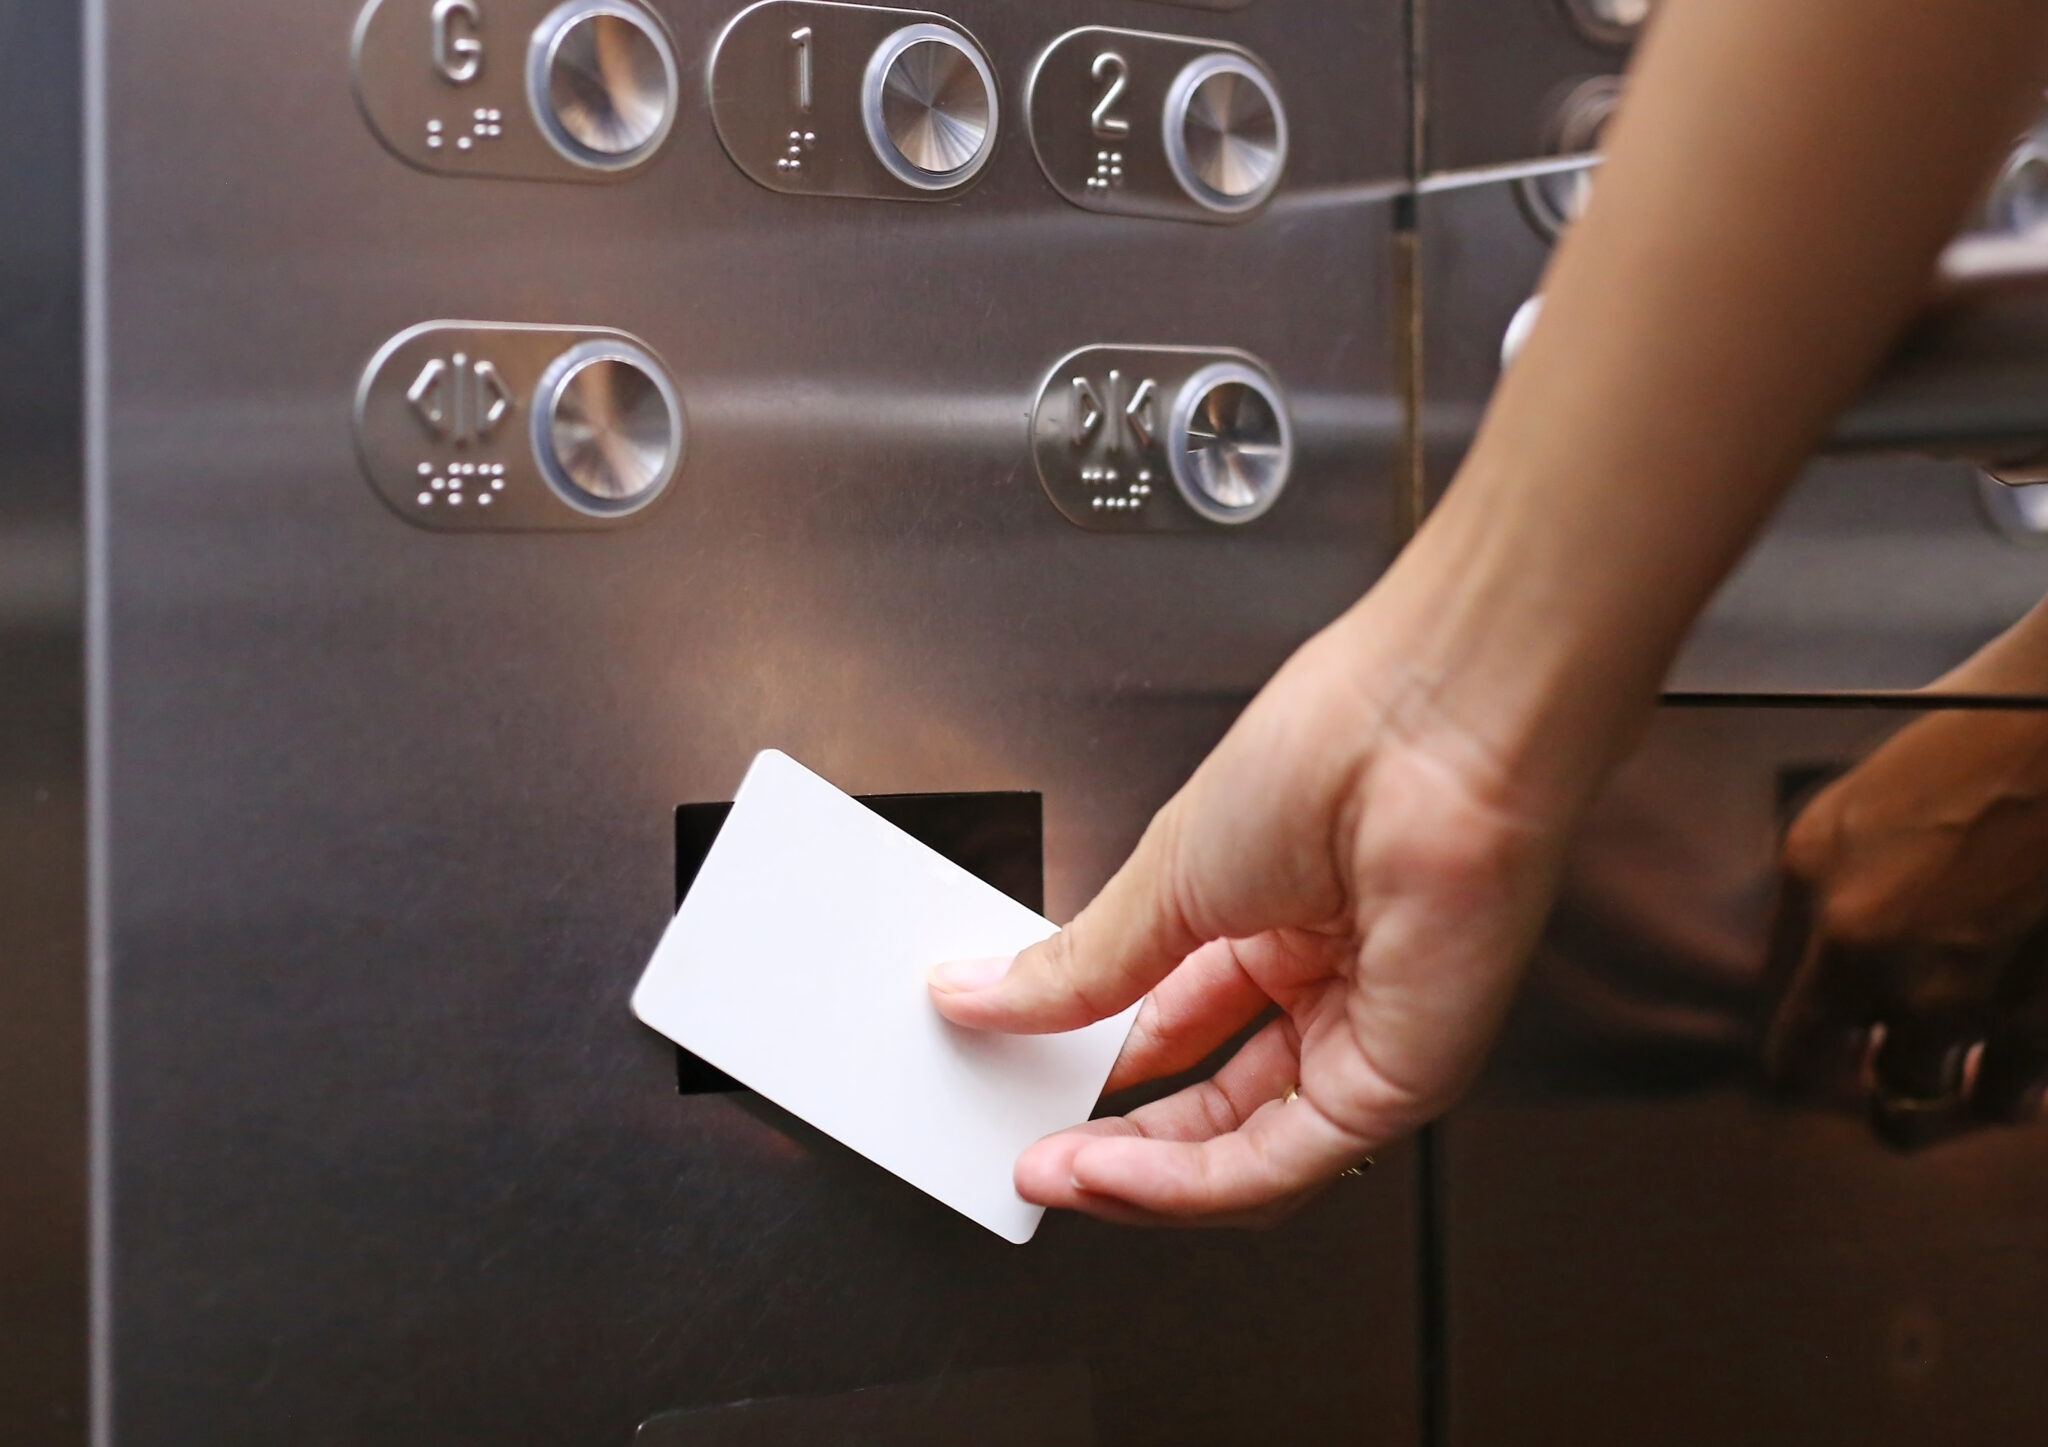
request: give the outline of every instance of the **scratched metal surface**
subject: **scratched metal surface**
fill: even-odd
[[[1370,581],[1392,548],[1399,413],[1390,369],[1388,208],[1367,194],[1404,156],[1400,14],[1393,3],[1258,4],[1239,11],[961,0],[1014,101],[1034,53],[1072,24],[1109,23],[1226,37],[1258,49],[1282,80],[1296,134],[1291,180],[1270,212],[1235,228],[1114,219],[1072,209],[1042,181],[1015,113],[983,180],[943,206],[801,199],[759,189],[726,160],[701,100],[701,60],[732,7],[670,0],[688,100],[662,157],[616,186],[449,179],[409,170],[371,137],[348,92],[349,3],[107,0],[106,528],[111,998],[111,1429],[118,1443],[621,1442],[654,1413],[1030,1365],[1082,1365],[1103,1441],[1239,1444],[1282,1418],[1301,1443],[1406,1442],[1414,1433],[1411,1191],[1401,1158],[1270,1236],[1136,1235],[1059,1220],[1018,1251],[728,1097],[677,1098],[670,1051],[628,1018],[625,998],[670,906],[674,805],[728,796],[753,750],[780,745],[853,791],[1043,790],[1051,912],[1077,909],[1271,668]],[[437,316],[624,326],[670,358],[695,430],[678,488],[641,525],[602,535],[430,536],[389,513],[358,474],[347,419],[358,369],[398,329]],[[1033,479],[1025,421],[1044,368],[1076,346],[1102,341],[1229,345],[1262,356],[1290,393],[1303,450],[1289,496],[1257,529],[1156,537],[1087,534],[1059,517]]]

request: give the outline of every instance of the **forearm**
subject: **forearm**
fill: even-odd
[[[1475,728],[1512,774],[1529,773],[1567,802],[1584,791],[1636,725],[1691,622],[1925,291],[1937,256],[2008,138],[2027,121],[2048,63],[2048,4],[2020,0],[1668,0],[1639,58],[1588,213],[1564,241],[1544,284],[1544,315],[1498,392],[1458,481],[1395,570],[1377,613],[1404,617],[1430,705]]]

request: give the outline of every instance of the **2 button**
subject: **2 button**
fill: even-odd
[[[1198,38],[1091,27],[1068,32],[1049,46],[1032,71],[1026,101],[1034,149],[1046,177],[1066,200],[1090,210],[1122,215],[1216,222],[1245,221],[1266,205],[1282,182],[1289,154],[1288,124],[1278,85],[1261,61],[1241,48]]]

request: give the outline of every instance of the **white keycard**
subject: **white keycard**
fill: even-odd
[[[1057,927],[912,838],[782,753],[767,750],[754,759],[726,821],[631,999],[639,1019],[771,1101],[1013,1243],[1029,1241],[1044,1211],[1015,1194],[1011,1173],[1016,1156],[1035,1139],[1088,1118],[1138,1009],[1064,1035],[1013,1036],[967,1031],[943,1020],[924,983],[929,967],[953,959],[1007,956],[1054,933]]]

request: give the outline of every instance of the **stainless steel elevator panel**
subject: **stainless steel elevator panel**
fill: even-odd
[[[1704,614],[1668,680],[1671,689],[1751,693],[1910,689],[1926,686],[2010,625],[2048,592],[2048,534],[2028,520],[2035,490],[2002,490],[1967,464],[1914,458],[1823,458],[1810,466],[1772,522]],[[1449,484],[1500,374],[1501,344],[1517,308],[1535,292],[1550,251],[1516,182],[1506,181],[1425,193],[1417,202],[1421,327],[1421,428],[1428,495],[1433,499]]]
[[[1872,1116],[1857,1079],[1840,1092],[1765,1092],[1761,1053],[1799,937],[1781,862],[1781,833],[1814,787],[1911,729],[1940,724],[1944,759],[1972,756],[1976,738],[2048,736],[2048,715],[1989,709],[1933,714],[1903,707],[1668,708],[1587,824],[1523,996],[1479,1093],[1442,1127],[1449,1442],[1505,1447],[1523,1443],[2002,1443],[2034,1440],[2048,1403],[2037,1351],[2048,1325],[2048,1260],[2039,1208],[2048,1186],[2048,1135],[2039,1123],[1992,1125],[1901,1151],[1895,1115]],[[1994,1006],[1991,1039],[2021,1011],[2034,1074],[2041,1068],[2038,993]],[[1873,936],[1849,972],[1876,977],[1899,963]],[[2045,892],[2037,861],[1994,881],[2031,898]],[[1966,806],[1959,789],[1923,801],[1951,812]],[[1848,1076],[1884,1068],[1881,1042]],[[1869,798],[1869,818],[1902,801],[1893,795]],[[1879,1010],[1902,1040],[1910,1017]],[[2038,932],[2020,958],[2039,971]],[[1976,1090],[1995,1074],[1987,1051]]]
[[[754,750],[781,746],[853,792],[1041,791],[1050,913],[1073,913],[1275,665],[1370,583],[1395,544],[1398,444],[1388,192],[1406,157],[1403,28],[1395,3],[1184,7],[963,0],[940,18],[987,50],[997,94],[993,150],[956,195],[811,195],[757,181],[728,155],[708,97],[707,59],[742,4],[663,0],[645,11],[674,45],[673,121],[627,125],[660,60],[553,103],[570,137],[624,146],[610,170],[532,138],[530,46],[511,0],[457,0],[435,54],[434,4],[412,0],[413,84],[437,62],[501,91],[420,120],[410,161],[379,141],[351,91],[352,3],[98,3],[100,411],[95,419],[105,886],[102,1380],[114,1442],[625,1442],[651,1417],[650,1441],[684,1441],[743,1399],[802,1399],[801,1417],[851,1422],[923,1384],[965,1413],[1019,1410],[1121,1443],[1245,1442],[1283,1419],[1302,1443],[1406,1442],[1415,1432],[1410,1165],[1399,1154],[1270,1236],[1135,1234],[1061,1218],[1018,1251],[736,1095],[677,1096],[672,1052],[627,1015],[626,995],[673,905],[675,807],[727,798]],[[688,444],[658,502],[590,530],[438,530],[386,503],[363,473],[350,413],[367,364],[408,327],[452,321],[624,334],[672,385]],[[1039,169],[1022,100],[1037,55],[1086,24],[1207,37],[1258,55],[1287,106],[1286,177],[1263,212],[1231,224],[1101,214],[1064,201]],[[1118,533],[1076,527],[1048,499],[1033,464],[1032,408],[1052,364],[1086,346],[1199,348],[1255,357],[1285,399],[1294,454],[1284,493],[1257,521]],[[419,358],[421,490],[475,511],[502,473],[452,470],[499,399],[515,427],[559,395],[525,373],[454,408],[479,356]],[[787,75],[757,113],[806,158],[877,140],[804,125],[793,31]],[[450,174],[440,158],[497,146],[526,180]],[[893,110],[883,136],[939,168],[949,155]],[[821,46],[812,104],[859,92]],[[624,427],[608,382],[583,421]],[[958,70],[928,101],[958,114]],[[562,432],[563,461],[598,433]]]

